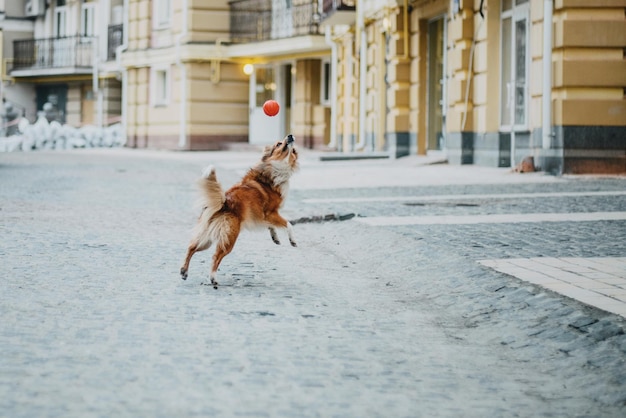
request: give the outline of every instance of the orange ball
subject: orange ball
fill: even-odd
[[[273,116],[277,115],[280,109],[280,107],[277,101],[273,100],[268,100],[264,103],[263,108],[263,110],[265,114],[269,116]]]

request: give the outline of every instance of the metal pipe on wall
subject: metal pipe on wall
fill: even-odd
[[[122,131],[128,138],[127,111],[128,113],[128,85],[127,87],[128,80],[126,68],[122,66],[121,59],[122,53],[128,48],[129,28],[129,0],[124,0],[123,5],[123,37],[122,44],[117,47],[115,53],[117,68],[121,73],[121,84],[122,89],[121,96],[122,103],[121,104],[121,117]]]
[[[338,147],[339,152],[341,148],[337,143],[337,125],[336,121],[337,117],[337,104],[336,106],[337,98],[337,63],[338,59],[337,54],[337,43],[332,39],[331,32],[332,30],[330,26],[326,26],[325,31],[325,41],[331,48],[330,75],[329,79],[330,85],[331,115],[330,120],[330,138],[328,146],[332,148]]]
[[[187,113],[186,109],[187,91],[186,87],[187,77],[186,66],[182,63],[181,52],[181,45],[183,38],[187,37],[188,29],[188,0],[183,0],[181,7],[182,19],[182,26],[181,31],[176,38],[177,58],[176,63],[180,72],[180,103],[179,112],[180,116],[179,125],[179,136],[178,147],[182,149],[187,146],[187,137],[186,133],[187,123],[186,119]]]
[[[542,147],[549,150],[552,140],[552,109],[551,104],[552,82],[552,27],[553,5],[553,0],[544,0],[543,42],[543,75],[542,98]]]
[[[366,134],[365,130],[366,126],[366,103],[367,87],[366,83],[367,67],[367,36],[365,28],[363,2],[357,2],[357,30],[355,35],[360,37],[359,52],[359,91],[358,132],[358,138],[353,150],[363,150],[366,145]]]

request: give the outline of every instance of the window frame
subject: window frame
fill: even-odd
[[[55,6],[54,13],[53,29],[55,38],[61,38],[69,36],[68,19],[68,7],[64,4]]]
[[[505,10],[501,10],[500,19],[500,62],[499,75],[500,79],[499,116],[499,123],[500,131],[505,132],[510,132],[512,128],[517,132],[529,131],[530,121],[530,87],[530,79],[531,49],[530,40],[531,26],[529,2],[526,0],[511,0],[511,9]],[[525,38],[524,77],[524,93],[523,91],[524,103],[523,109],[524,115],[524,120],[522,124],[515,121],[515,111],[513,115],[514,120],[510,120],[505,125],[504,120],[505,111],[510,115],[511,111],[509,104],[503,102],[502,98],[503,94],[502,88],[509,85],[515,76],[516,68],[516,56],[517,52],[516,43],[516,24],[521,21],[524,21],[526,26]],[[510,18],[510,42],[509,46],[511,55],[509,64],[510,70],[509,74],[504,75],[504,21]],[[511,100],[510,94],[516,95],[514,90],[512,93],[506,93],[507,102]],[[502,2],[502,8],[505,2]],[[507,77],[508,81],[503,78]]]
[[[168,65],[159,65],[151,68],[150,75],[150,89],[151,107],[167,107],[171,102],[171,67]],[[161,87],[161,80],[163,80],[163,84]]]
[[[321,62],[321,69],[320,98],[320,104],[326,106],[330,106],[332,98],[331,99],[332,91],[331,93],[332,85],[332,67],[331,63],[330,58],[324,58]]]
[[[81,10],[80,31],[81,36],[93,37],[96,36],[97,30],[97,19],[95,19],[96,11],[96,2],[85,2],[81,4]]]
[[[153,0],[153,10],[152,27],[156,30],[168,28],[171,26],[173,11],[173,0]]]

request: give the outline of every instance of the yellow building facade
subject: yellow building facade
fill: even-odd
[[[3,65],[2,98],[23,105],[23,114],[32,120],[47,98],[56,97],[66,122],[75,126],[90,124],[104,126],[122,121],[130,146],[182,150],[224,149],[235,144],[264,145],[291,132],[301,146],[361,155],[439,155],[452,164],[471,164],[509,168],[532,156],[537,169],[557,173],[626,173],[626,0],[116,0],[6,1],[6,17],[0,24]],[[261,108],[267,99],[277,99],[282,109],[276,117],[265,117]],[[78,50],[89,53],[89,59],[78,60]],[[67,65],[61,58],[73,58]]]
[[[626,46],[626,0],[599,0],[592,2],[576,0],[457,0],[372,1],[358,3],[352,26],[335,39],[339,45],[337,127],[340,146],[349,151],[389,151],[395,156],[441,152],[452,163],[503,167],[514,166],[526,157],[533,157],[538,169],[558,173],[626,173],[626,63],[624,51]]]
[[[209,1],[129,0],[128,19],[129,34],[127,47],[122,56],[126,93],[126,124],[130,146],[184,150],[220,149],[236,143],[264,144],[273,142],[287,133],[295,134],[302,146],[316,147],[323,145],[328,134],[328,114],[320,97],[322,61],[330,49],[312,19],[318,7],[317,1],[295,0],[286,7],[284,1],[270,0]],[[275,99],[282,105],[278,117],[270,118],[261,113],[264,100]]]

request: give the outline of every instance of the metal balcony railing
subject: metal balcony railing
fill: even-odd
[[[14,54],[11,72],[21,70],[31,69],[36,70],[58,68],[82,68],[87,69],[93,67],[93,49],[97,37],[79,36],[68,37],[24,40],[14,40]]]
[[[323,0],[323,13],[328,14],[332,13],[336,11],[356,11],[356,0]]]
[[[108,61],[116,59],[116,48],[122,45],[123,39],[123,23],[118,25],[112,25],[108,26],[107,58]]]
[[[348,24],[354,21],[356,14],[356,0],[323,0],[322,7],[322,19],[324,23],[337,24]]]
[[[305,35],[320,34],[319,27],[320,16],[318,12],[318,0],[293,0],[289,2],[277,2],[270,0],[235,0],[230,2],[230,35],[232,43],[242,43],[263,41],[273,39],[279,39]]]

